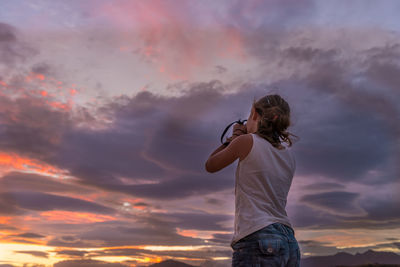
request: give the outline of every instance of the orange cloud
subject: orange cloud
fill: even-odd
[[[13,217],[7,216],[0,216],[0,223],[3,224],[8,224],[12,218]]]
[[[76,94],[77,92],[78,91],[72,88],[70,90],[70,95],[72,96]]]
[[[70,101],[66,102],[68,103],[64,103],[57,101],[46,101],[46,103],[54,108],[59,109],[61,109],[66,111],[70,111],[72,107],[71,106],[72,102]]]
[[[61,221],[65,223],[75,224],[84,223],[101,222],[113,220],[116,220],[116,218],[112,216],[95,214],[91,213],[83,212],[61,211],[48,211],[42,212],[41,211],[40,216],[45,217],[46,220],[51,221]]]
[[[180,235],[188,237],[198,237],[198,235],[197,231],[191,230],[182,230],[178,228],[177,229],[177,233]]]
[[[26,171],[28,170],[47,175],[64,174],[65,172],[60,169],[54,167],[50,165],[42,163],[34,159],[27,158],[25,157],[21,157],[16,154],[12,154],[2,153],[0,151],[0,166],[4,168],[5,167],[11,169],[22,170]]]

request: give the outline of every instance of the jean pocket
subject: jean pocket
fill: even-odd
[[[264,238],[259,240],[259,248],[262,254],[266,256],[277,256],[281,255],[281,250],[284,249],[284,240],[280,238],[274,237],[270,237],[272,238]]]

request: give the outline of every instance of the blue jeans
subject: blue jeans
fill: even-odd
[[[232,246],[233,251],[232,260],[232,267],[300,267],[300,248],[296,239],[295,234],[293,229],[287,225],[276,222],[265,227],[241,239]]]

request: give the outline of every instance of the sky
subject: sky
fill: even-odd
[[[400,38],[399,1],[377,0],[352,1],[272,0],[189,1],[183,0],[70,0],[0,0],[0,266],[7,266],[146,266],[169,258],[195,265],[229,266],[232,252],[229,245],[233,232],[234,206],[234,173],[238,160],[217,173],[207,173],[204,166],[208,157],[220,144],[220,134],[230,122],[248,117],[253,99],[269,94],[279,94],[290,104],[292,125],[287,130],[300,137],[291,148],[296,157],[297,167],[288,197],[286,209],[299,243],[302,258],[334,254],[338,252],[361,253],[369,249],[400,253],[400,123]]]

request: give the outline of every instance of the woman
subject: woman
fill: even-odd
[[[239,158],[235,176],[235,209],[234,232],[231,244],[233,250],[232,267],[247,266],[300,266],[300,249],[285,209],[289,190],[291,185],[296,166],[295,157],[291,150],[292,142],[289,135],[296,136],[286,131],[290,124],[290,109],[288,104],[279,94],[263,96],[258,101],[254,101],[246,124],[235,124],[233,128],[233,134],[227,141],[211,154],[205,165],[207,171],[213,173],[225,168]],[[281,140],[289,144],[289,148],[283,145]]]

